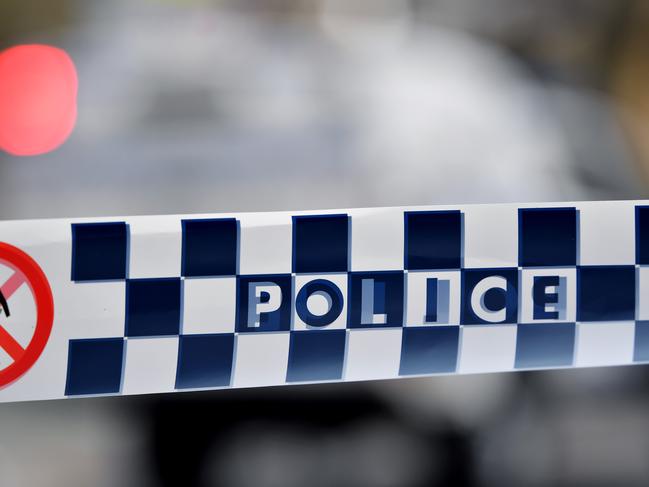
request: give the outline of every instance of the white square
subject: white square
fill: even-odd
[[[145,218],[135,218],[129,221],[129,259],[128,278],[180,277],[181,273],[182,235],[181,221],[176,217],[147,217]]]
[[[576,267],[565,267],[563,268],[525,268],[520,272],[519,297],[520,307],[519,318],[519,323],[549,323],[568,322],[573,323],[576,319],[577,286],[576,281]],[[538,276],[559,276],[559,287],[550,286],[546,288],[545,293],[549,294],[554,293],[558,294],[559,301],[557,305],[549,303],[545,305],[545,310],[549,312],[558,311],[558,319],[534,319],[534,301],[533,296],[534,278]]]
[[[351,271],[400,270],[404,269],[404,211],[394,208],[385,209],[371,209],[355,210],[352,215],[351,245]]]
[[[436,324],[459,324],[460,320],[461,296],[461,271],[409,271],[406,275],[406,326],[416,326]],[[438,279],[437,288],[437,322],[425,322],[427,303],[427,281],[430,277]]]
[[[621,321],[619,322],[593,322],[577,324],[576,349],[575,365],[584,367],[625,364],[633,363],[634,338],[635,334],[635,321]]]
[[[122,390],[124,394],[137,394],[174,391],[175,385],[178,351],[178,337],[164,337],[162,338],[130,338],[126,340],[124,373]]]
[[[282,213],[262,213],[260,214],[252,214],[243,216],[240,221],[240,245],[239,274],[261,274],[290,273],[292,269],[292,222],[290,214]]]
[[[398,376],[401,355],[402,329],[357,329],[348,331],[347,349],[345,362],[344,379],[348,381],[392,378]]]
[[[635,261],[635,213],[634,204],[627,202],[591,202],[581,205],[579,212],[579,258],[578,263],[582,265],[609,265],[622,264],[633,265]]]
[[[235,338],[235,364],[233,386],[240,387],[279,385],[284,384],[286,379],[289,350],[290,332],[269,332],[267,333],[240,333]]]
[[[480,373],[512,370],[514,366],[516,347],[517,329],[516,325],[478,325],[462,327],[461,346],[458,372],[463,373]]]
[[[343,305],[342,310],[338,316],[331,324],[324,326],[309,326],[299,317],[294,304],[293,311],[292,330],[333,329],[345,329],[347,322],[347,288],[348,276],[346,272],[340,274],[326,274],[322,275],[308,274],[299,274],[294,277],[293,293],[294,291],[293,302],[296,303],[297,296],[301,290],[306,284],[315,280],[326,280],[331,282],[339,289],[342,296]],[[313,293],[307,300],[307,307],[310,312],[317,316],[325,315],[330,310],[331,302],[327,301],[326,296],[320,293]]]
[[[183,309],[182,334],[232,333],[235,329],[237,294],[236,290],[237,282],[235,277],[217,277],[213,278],[184,278],[183,283]]]
[[[512,205],[477,205],[464,208],[464,268],[491,268],[516,267],[518,263],[518,212],[516,207]]]
[[[125,334],[125,309],[126,281],[111,281],[109,282],[82,282],[66,284],[64,288],[66,292],[62,292],[58,295],[56,305],[56,322],[65,324],[65,333],[72,338],[98,338],[122,336]]]
[[[636,269],[636,319],[641,320],[649,320],[649,266],[638,266]]]

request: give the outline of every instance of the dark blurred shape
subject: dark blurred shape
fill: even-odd
[[[618,112],[619,117],[631,140],[632,148],[636,157],[642,168],[645,179],[649,178],[649,92],[647,88],[649,84],[649,6],[646,2],[636,1],[632,5],[628,15],[623,35],[620,35],[615,56],[608,79],[612,88],[613,94],[620,104]]]
[[[52,1],[34,0],[3,0],[0,4],[0,49],[5,48],[14,43],[29,41],[33,42],[36,38],[47,35],[57,34],[62,28],[74,26],[79,20],[78,10],[79,6],[77,0],[56,0]]]
[[[399,417],[386,403],[361,384],[335,386],[307,386],[256,390],[222,391],[218,395],[197,393],[178,398],[167,396],[151,403],[145,414],[152,418],[151,453],[160,486],[284,486],[400,486],[473,485],[473,471],[470,438],[458,431],[451,423],[443,422],[432,429],[421,429]]]

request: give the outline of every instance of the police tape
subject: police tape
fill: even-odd
[[[99,395],[132,394],[465,373],[649,363],[649,201],[618,201],[557,204],[483,205],[286,212],[13,221],[0,223],[0,401],[9,401]]]

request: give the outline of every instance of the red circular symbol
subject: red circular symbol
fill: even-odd
[[[6,243],[0,242],[0,263],[12,269],[13,273],[0,287],[0,300],[4,313],[0,314],[0,347],[13,359],[12,363],[0,371],[0,388],[5,386],[17,379],[29,370],[39,357],[45,348],[51,332],[54,314],[53,298],[50,286],[44,273],[37,263],[28,255],[20,249]],[[23,285],[27,285],[33,298],[36,308],[36,323],[33,335],[28,345],[24,348],[2,325],[2,319],[7,314],[10,297]]]

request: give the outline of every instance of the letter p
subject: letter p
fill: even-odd
[[[269,316],[268,315],[280,309],[282,302],[282,289],[276,284],[272,282],[250,282],[248,289],[248,301],[247,326],[250,328],[256,328],[261,326]]]

